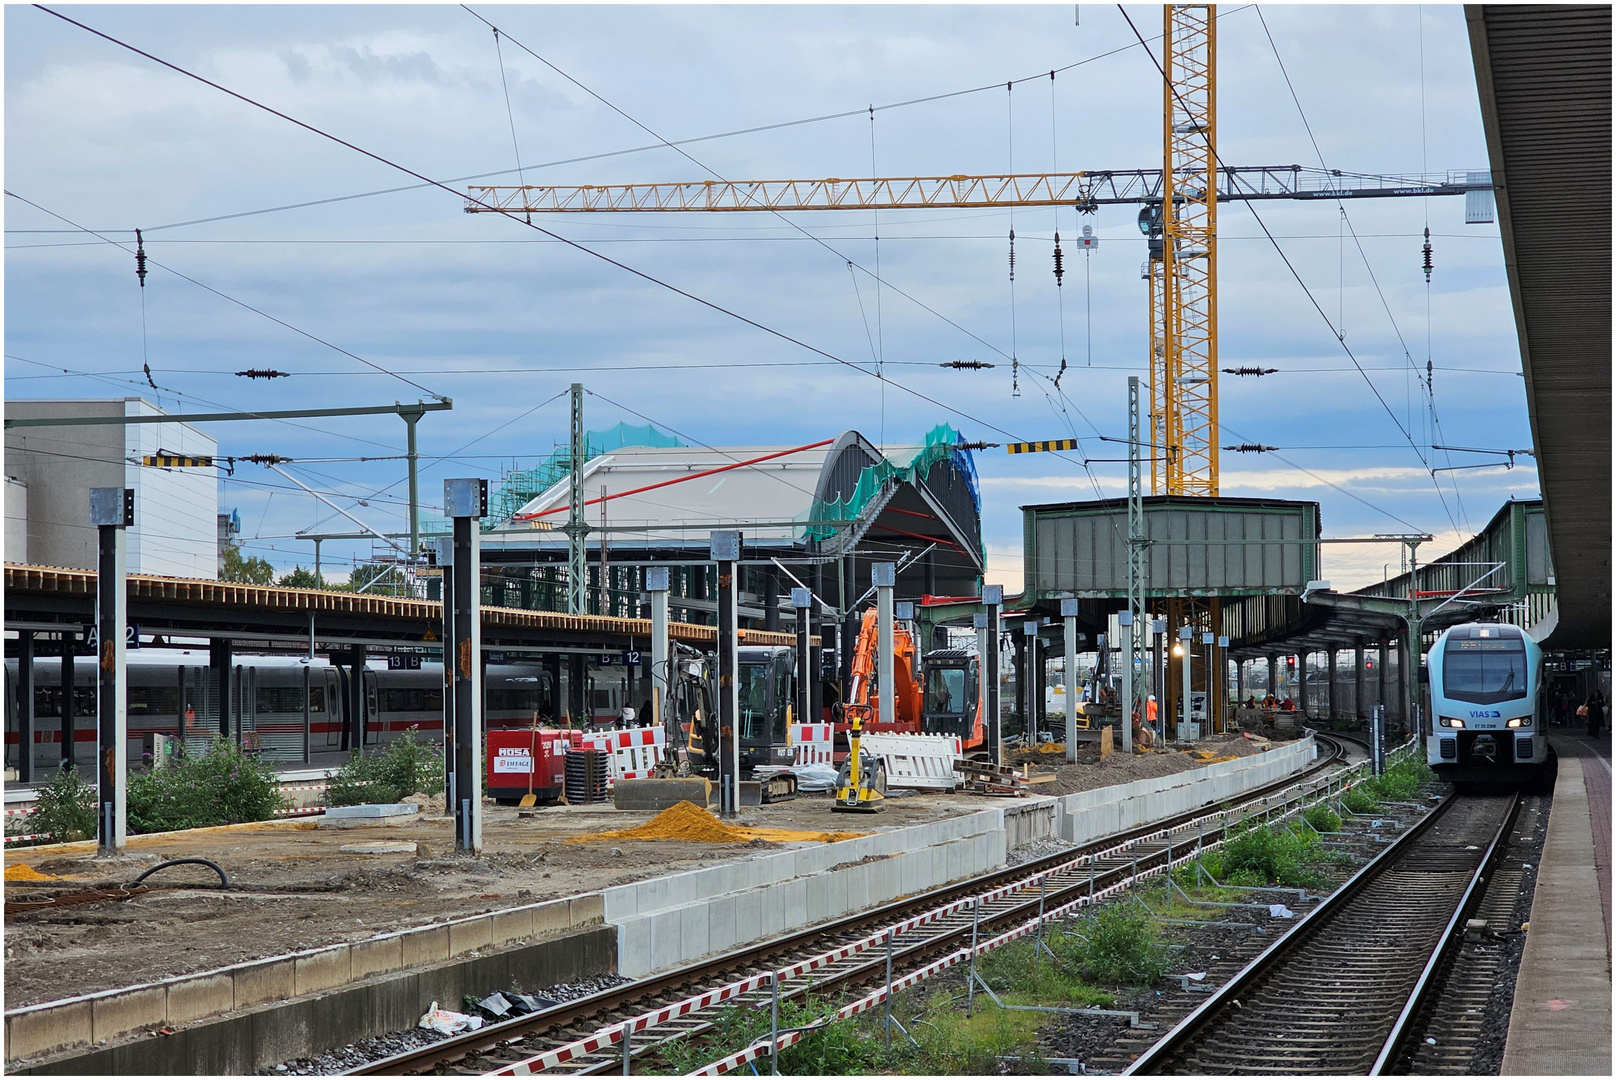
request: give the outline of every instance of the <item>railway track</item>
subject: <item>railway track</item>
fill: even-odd
[[[1331,767],[1347,759],[1345,744],[1320,735],[1321,757],[1307,770],[1247,794],[1235,808],[1193,812],[794,934],[389,1058],[352,1070],[352,1074],[389,1075],[436,1072],[452,1074],[618,1073],[624,1070],[624,1029],[630,1060],[651,1058],[671,1040],[697,1038],[711,1031],[715,1013],[729,1005],[768,1007],[775,992],[771,976],[778,971],[780,999],[884,985],[894,968],[943,963],[964,947],[1012,932],[1061,907],[1080,905],[1125,888],[1130,881],[1193,857],[1199,846],[1242,818],[1298,813],[1306,800],[1337,785]]]
[[[1172,1075],[1307,1074],[1379,1075],[1389,1071],[1423,1030],[1415,1021],[1435,998],[1444,962],[1491,877],[1514,820],[1521,797],[1511,796],[1451,796],[1390,846],[1134,1062],[1127,1073]]]

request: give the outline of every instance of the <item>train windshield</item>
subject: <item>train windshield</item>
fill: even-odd
[[[1525,698],[1528,693],[1527,656],[1523,642],[1517,638],[1462,639],[1451,638],[1444,649],[1442,668],[1442,693],[1446,698],[1478,704],[1489,704]]]

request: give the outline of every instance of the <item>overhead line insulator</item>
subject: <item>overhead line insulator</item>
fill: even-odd
[[[272,379],[286,377],[290,377],[290,373],[283,372],[275,369],[248,369],[234,373],[238,376],[253,379]]]
[[[939,367],[961,370],[976,370],[991,369],[995,367],[994,363],[974,360],[969,361],[963,360],[938,363]]]
[[[1263,368],[1252,366],[1240,366],[1242,367],[1220,369],[1222,372],[1239,376],[1254,376],[1258,377],[1269,374],[1278,373],[1280,369]]]
[[[1222,447],[1223,450],[1240,453],[1259,453],[1276,451],[1281,448],[1257,443],[1242,443]]]

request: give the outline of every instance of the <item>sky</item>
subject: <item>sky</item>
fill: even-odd
[[[360,148],[347,148],[29,6],[5,8],[5,393],[8,398],[144,396],[172,411],[372,405],[447,395],[455,406],[420,422],[423,515],[433,514],[446,476],[488,476],[531,465],[567,438],[566,389],[582,381],[589,429],[650,422],[694,445],[801,445],[854,429],[902,454],[941,422],[978,441],[1082,437],[1082,450],[1066,455],[977,453],[990,581],[1021,588],[1021,505],[1123,495],[1122,447],[1093,437],[1127,435],[1127,376],[1146,376],[1147,302],[1135,208],[708,214],[542,214],[532,219],[576,248],[502,215],[464,213],[464,201],[376,158],[443,182],[565,184],[1035,172],[1160,167],[1162,80],[1127,19],[1159,58],[1160,8],[1141,6],[470,6],[455,6],[71,6],[73,19]],[[1222,378],[1220,442],[1274,445],[1278,454],[1222,454],[1222,495],[1318,500],[1326,537],[1429,531],[1422,562],[1481,528],[1506,499],[1537,497],[1535,468],[1426,471],[1499,459],[1428,447],[1531,448],[1523,380],[1497,225],[1466,225],[1460,198],[1283,202],[1220,206],[1219,365],[1280,369],[1262,378]],[[1228,165],[1319,165],[1359,173],[1435,173],[1488,167],[1462,6],[1222,6],[1218,24],[1218,153]],[[283,454],[300,480],[384,531],[405,527],[404,424],[393,416],[210,425],[222,455]],[[220,487],[221,508],[240,511],[244,548],[284,569],[313,562],[300,530],[350,531],[352,524],[262,467],[240,463]],[[1326,548],[1323,573],[1342,589],[1398,572],[1395,545]],[[328,573],[369,558],[369,543],[327,542]],[[133,229],[154,263],[143,290],[134,275]],[[1085,223],[1101,240],[1088,257],[1071,245]],[[233,374],[252,367],[295,373],[266,383]],[[1063,286],[1051,272],[1055,231],[1066,252]],[[1426,226],[1435,252],[1429,288],[1420,267]],[[954,359],[993,362],[991,371],[938,368]],[[1015,293],[1008,276],[1009,230],[1017,234]],[[1434,395],[1418,383],[1430,359]]]

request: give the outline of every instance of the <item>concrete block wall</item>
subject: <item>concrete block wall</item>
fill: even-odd
[[[449,960],[483,950],[524,945],[535,939],[601,923],[603,908],[602,898],[597,894],[549,901],[380,935],[362,941],[249,962],[207,972],[23,1007],[5,1013],[5,1055],[7,1062],[105,1042],[166,1025],[172,1027],[242,1009],[348,987],[374,977]]]
[[[618,927],[619,973],[632,979],[689,963],[709,954],[791,933],[1001,867],[1006,859],[1004,811],[997,808],[840,842],[803,848],[608,889],[605,894],[606,920]]]

